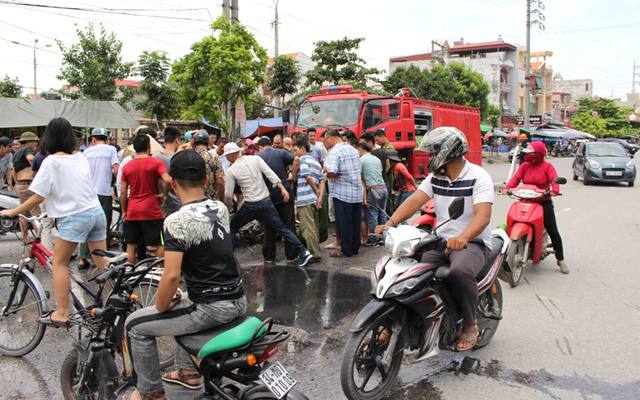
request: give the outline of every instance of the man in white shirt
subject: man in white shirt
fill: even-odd
[[[106,242],[108,247],[111,241],[110,229],[112,218],[112,185],[113,176],[117,175],[119,167],[119,161],[116,148],[107,143],[109,132],[104,128],[97,127],[93,130],[90,137],[92,146],[88,147],[82,154],[86,157],[90,165],[93,185],[98,195],[98,199],[105,214],[107,222],[107,237]],[[81,243],[79,254],[79,269],[88,268],[91,257],[87,243]]]
[[[235,241],[235,234],[244,226],[253,220],[257,220],[264,223],[279,234],[297,250],[300,257],[298,265],[302,267],[308,264],[313,257],[292,231],[286,228],[270,198],[268,189],[263,178],[263,174],[270,181],[272,185],[280,190],[285,202],[289,200],[289,193],[282,184],[280,179],[268,166],[262,158],[255,156],[240,156],[240,148],[234,143],[227,143],[224,148],[224,155],[232,165],[225,171],[226,183],[225,193],[227,206],[231,206],[234,188],[237,183],[243,193],[244,199],[243,203],[231,220],[230,229]]]

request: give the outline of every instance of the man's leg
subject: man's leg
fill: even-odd
[[[368,237],[367,243],[373,244],[377,242],[377,238],[375,234],[375,229],[378,223],[378,215],[380,211],[375,205],[374,201],[374,197],[370,191],[367,195],[367,202],[369,205],[367,208],[365,205],[364,209],[369,228]]]
[[[295,212],[294,201],[289,201],[291,202],[279,204],[276,208],[280,217],[286,228],[295,233],[296,232],[295,221]],[[298,253],[293,245],[289,242],[285,240],[285,256],[287,260],[294,260],[298,255]]]
[[[257,217],[257,212],[258,208],[255,202],[244,202],[242,206],[237,211],[234,215],[230,222],[230,233],[232,234],[233,246],[235,249],[236,241],[236,235],[239,230]]]
[[[347,257],[351,257],[353,254],[353,235],[355,230],[356,236],[356,240],[359,244],[360,240],[359,238],[360,232],[360,213],[358,216],[358,223],[354,225],[352,222],[352,216],[350,215],[349,204],[342,201],[334,197],[334,209],[336,226],[336,230],[340,237],[340,246],[342,254]]]
[[[377,225],[382,225],[386,224],[387,220],[387,216],[383,210],[379,210],[378,213]],[[389,198],[389,191],[388,193],[386,189],[379,189],[379,193],[382,198],[384,202],[386,205]]]
[[[147,245],[156,247],[156,257],[164,257],[163,221],[162,218],[158,220],[150,220],[140,221],[141,227],[143,234],[144,240]]]
[[[103,196],[99,195],[98,198],[101,206],[105,214],[106,220],[106,232],[107,236],[106,239],[107,249],[111,242],[111,226],[113,213],[112,202],[112,196]]]
[[[359,254],[359,249],[361,245],[359,234],[357,230],[358,224],[361,219],[362,209],[362,203],[346,203],[349,207],[347,208],[350,212],[352,231],[352,244],[351,250],[353,255]]]
[[[141,225],[141,221],[127,221],[125,227],[124,237],[127,245],[126,250],[128,254],[128,262],[135,264],[136,260],[136,250],[140,241],[143,241],[144,235]]]
[[[267,225],[268,225],[277,233],[283,236],[286,241],[290,242],[292,246],[296,249],[298,255],[302,256],[307,250],[294,233],[286,227],[280,218],[272,202],[265,199],[260,202],[260,211],[258,214],[259,219]]]
[[[321,257],[318,234],[317,217],[317,210],[314,204],[303,206],[297,209],[301,232],[306,242],[308,248],[314,257],[319,258]]]

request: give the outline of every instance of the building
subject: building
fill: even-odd
[[[617,102],[617,105],[621,107],[631,107],[635,109],[640,109],[640,93],[635,91],[631,93],[627,93],[627,97],[626,101],[621,101],[621,100]]]
[[[525,87],[525,48],[516,44],[505,43],[500,37],[497,41],[477,43],[466,43],[462,38],[451,46],[446,42],[439,46],[440,50],[421,54],[390,58],[389,67],[390,74],[399,67],[414,65],[422,69],[432,67],[436,61],[445,64],[451,62],[459,62],[482,74],[490,87],[491,91],[488,97],[489,103],[501,109],[503,116],[503,125],[513,126],[518,123],[518,116],[523,114]],[[548,62],[547,58],[554,54],[549,51],[531,53],[532,62],[530,84],[532,92],[531,101],[531,115],[537,115],[540,124],[551,118],[553,86],[552,69]]]
[[[559,124],[569,125],[569,121],[575,110],[578,105],[578,99],[585,98],[593,99],[593,81],[590,79],[586,79],[564,80],[560,74],[556,73],[553,80],[552,113],[552,123]]]

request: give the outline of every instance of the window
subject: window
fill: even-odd
[[[367,102],[365,106],[363,125],[363,131],[392,120],[396,120],[400,118],[400,101],[393,99],[375,99]]]
[[[585,85],[585,91],[589,92],[587,91],[589,91],[589,85],[587,82]]]

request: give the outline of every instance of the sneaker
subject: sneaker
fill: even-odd
[[[313,264],[320,263],[322,259],[321,257],[313,257],[308,263],[308,265]]]
[[[303,267],[307,265],[313,257],[311,253],[307,250],[306,251],[303,256],[300,257],[300,260],[298,264],[299,267]]]
[[[287,259],[287,264],[293,264],[299,261],[300,257],[297,257],[293,259]]]
[[[562,261],[558,261],[558,263],[557,264],[563,274],[569,274],[569,272],[570,272],[566,263],[567,262]]]
[[[265,260],[264,262],[265,266],[272,266],[276,264],[275,260]]]
[[[368,239],[363,245],[367,247],[371,247],[378,246],[378,241],[374,241],[370,239]]]

